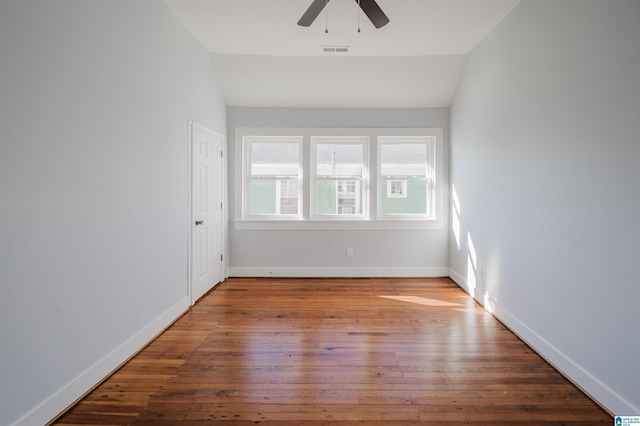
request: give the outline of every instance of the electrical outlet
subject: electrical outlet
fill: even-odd
[[[349,257],[353,257],[353,249],[351,248],[347,248],[346,251],[346,256]]]

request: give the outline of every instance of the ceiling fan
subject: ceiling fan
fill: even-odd
[[[375,0],[354,0],[371,21],[376,28],[380,28],[389,23],[389,19],[378,5]],[[325,7],[328,4],[329,0],[313,0],[311,5],[303,15],[298,22],[298,25],[308,27],[310,26]]]

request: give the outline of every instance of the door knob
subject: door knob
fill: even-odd
[[[195,225],[197,226],[199,225],[203,225],[204,221],[202,220],[197,220],[199,221],[195,221]]]

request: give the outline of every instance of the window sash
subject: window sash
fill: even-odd
[[[263,220],[272,219],[294,220],[303,218],[303,155],[302,148],[303,138],[298,136],[244,136],[243,141],[244,172],[243,185],[243,218]],[[281,193],[283,183],[295,189],[296,196]],[[268,150],[269,145],[279,148],[274,150],[278,155],[269,155]]]
[[[362,217],[365,209],[362,201],[365,197],[362,191],[363,185],[362,179],[322,178],[317,178],[316,182],[315,212],[318,217],[341,219],[347,220]]]
[[[432,220],[436,218],[436,192],[435,183],[436,173],[435,154],[436,138],[431,136],[386,136],[378,138],[377,191],[377,218],[381,220]],[[394,186],[403,188],[404,194],[392,194],[389,189]]]
[[[369,136],[311,136],[310,141],[311,160],[310,164],[311,196],[310,215],[312,220],[361,220],[368,219],[368,184]],[[351,194],[345,192],[346,187],[353,185],[355,191]]]

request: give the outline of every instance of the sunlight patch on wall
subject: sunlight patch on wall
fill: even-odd
[[[490,313],[493,314],[494,312],[493,302],[490,297],[488,293],[485,292],[483,301],[483,305],[486,310]]]
[[[460,250],[460,203],[458,195],[454,184],[452,188],[451,192],[453,208],[452,211],[452,229],[458,250]]]
[[[468,261],[467,268],[467,282],[469,293],[472,297],[475,297],[475,291],[477,283],[476,274],[477,262],[476,251],[470,233],[468,233],[467,240]]]

